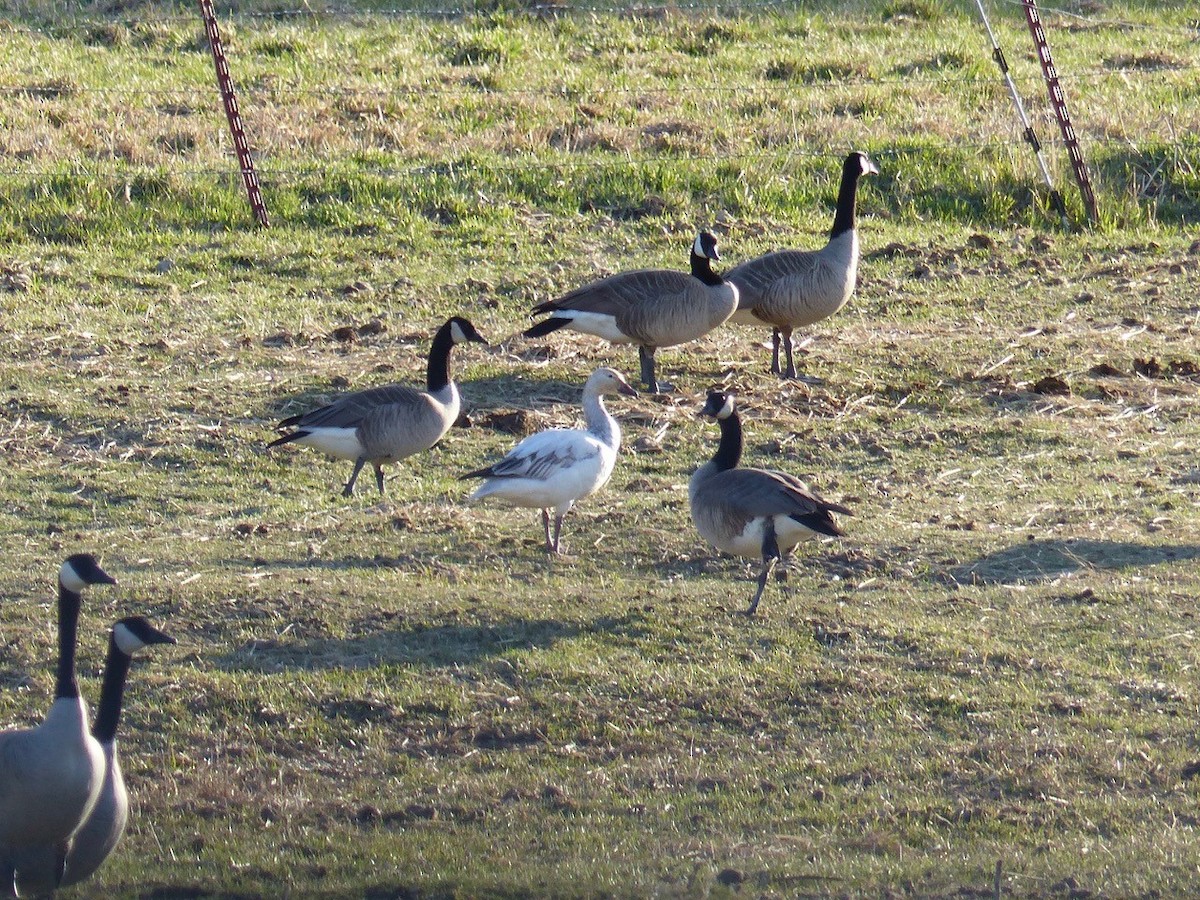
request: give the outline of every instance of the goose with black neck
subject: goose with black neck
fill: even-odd
[[[397,462],[434,446],[458,419],[461,403],[459,391],[450,374],[449,359],[454,345],[469,342],[487,343],[472,324],[463,317],[455,316],[446,321],[434,335],[428,357],[426,390],[422,391],[406,385],[396,384],[372,388],[344,395],[328,405],[282,420],[277,428],[292,430],[267,445],[268,449],[292,442],[314,447],[333,457],[354,461],[353,471],[342,492],[344,497],[350,497],[362,468],[369,462],[373,467],[379,494],[384,494],[383,465]]]
[[[92,728],[92,736],[100,743],[105,759],[104,780],[95,805],[71,840],[59,887],[76,884],[90,877],[108,858],[123,836],[129,818],[129,799],[117,753],[116,734],[122,711],[126,682],[133,656],[147,646],[177,643],[175,639],[156,628],[143,616],[121,618],[111,629],[100,698]],[[17,876],[21,894],[51,892],[55,888],[54,856],[47,847],[39,862],[23,865]]]
[[[690,273],[659,269],[632,270],[593,281],[559,298],[534,306],[531,315],[550,315],[523,332],[526,337],[542,337],[563,328],[597,336],[616,344],[634,343],[638,346],[642,381],[652,394],[672,390],[672,385],[657,380],[655,354],[659,348],[679,345],[701,338],[727,320],[738,307],[738,289],[714,270],[711,263],[720,260],[716,239],[710,232],[700,232],[692,244]]]
[[[743,448],[743,432],[733,393],[711,391],[699,415],[715,419],[720,427],[720,440],[715,455],[692,475],[689,484],[689,502],[694,525],[701,536],[721,551],[737,556],[762,558],[756,591],[745,614],[754,615],[771,572],[778,563],[777,580],[786,581],[789,555],[798,543],[819,536],[837,537],[844,534],[830,514],[852,514],[848,508],[821,498],[799,479],[781,471],[739,467]]]
[[[861,176],[880,174],[877,165],[864,153],[852,152],[844,160],[833,224],[827,244],[818,250],[784,250],[771,252],[734,267],[725,276],[739,288],[739,307],[732,317],[733,322],[772,326],[772,373],[791,379],[798,378],[794,362],[792,336],[794,329],[810,326],[836,313],[848,302],[856,286],[860,247],[856,223],[857,188]],[[786,355],[786,369],[781,371],[779,354],[781,339]]]
[[[58,581],[58,658],[54,701],[41,724],[34,728],[0,731],[0,896],[17,896],[17,877],[21,869],[51,848],[53,882],[60,882],[70,840],[95,805],[104,778],[104,753],[87,728],[87,709],[79,691],[75,668],[77,632],[83,592],[89,585],[116,584],[90,553],[69,556],[60,567]]]

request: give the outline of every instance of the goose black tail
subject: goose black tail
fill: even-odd
[[[839,537],[844,536],[844,532],[835,522],[826,508],[819,511],[804,515],[795,515],[791,517],[815,533],[833,537]]]
[[[535,338],[550,334],[560,329],[569,324],[570,320],[565,318],[551,317],[535,324],[523,332],[523,335],[528,338]]]
[[[271,448],[295,441],[308,435],[310,433],[302,430],[287,434],[271,442],[267,445],[267,449]]]

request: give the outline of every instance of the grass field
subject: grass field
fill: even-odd
[[[95,698],[108,623],[141,611],[180,640],[135,665],[120,746],[135,808],[129,834],[96,880],[68,897],[992,897],[1184,897],[1200,892],[1197,611],[1200,152],[1195,8],[1190,4],[1076,3],[1044,17],[1100,197],[1101,223],[1065,232],[1048,206],[972,3],[869,0],[725,12],[667,10],[533,15],[509,6],[465,16],[352,13],[267,16],[262,2],[221,20],[273,223],[253,227],[237,182],[202,31],[191,9],[28,2],[0,25],[0,453],[0,723],[36,723],[52,692],[54,571],[68,552],[94,550],[121,584],[88,595],[79,650],[85,693]],[[579,384],[600,363],[636,376],[636,353],[581,336],[521,340],[529,307],[603,273],[643,266],[682,268],[696,227],[714,227],[729,266],[775,246],[818,246],[829,225],[840,159],[851,147],[870,151],[883,172],[860,191],[861,287],[848,307],[807,334],[801,368],[818,382],[781,383],[767,372],[769,333],[732,325],[658,358],[677,394],[611,401],[626,438],[612,483],[567,517],[564,559],[546,558],[535,512],[467,504],[457,475],[501,454],[526,430],[578,421]],[[690,526],[686,479],[715,449],[716,427],[693,416],[713,385],[738,391],[748,433],[745,463],[787,470],[853,510],[843,540],[801,548],[788,592],[771,583],[756,618],[742,617],[758,567],[713,553]],[[430,334],[451,313],[467,314],[492,344],[460,347],[453,360],[468,416],[435,450],[392,469],[382,500],[365,478],[353,500],[339,497],[350,466],[292,446],[265,453],[276,420],[349,388],[422,379]],[[1076,222],[1083,217],[1016,6],[991,3],[994,22]]]

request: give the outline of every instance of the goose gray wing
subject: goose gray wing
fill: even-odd
[[[778,282],[789,279],[809,279],[820,265],[820,258],[817,251],[784,250],[772,252],[743,263],[726,273],[726,280],[735,282],[739,289],[739,309],[753,308],[766,291]]]
[[[619,316],[628,309],[663,295],[679,294],[687,291],[692,283],[700,284],[690,274],[662,269],[642,269],[622,273],[594,281],[570,292],[557,299],[539,305],[532,310],[534,314],[550,313],[569,310]]]
[[[325,406],[283,421],[281,427],[357,428],[367,414],[389,405],[416,405],[421,403],[424,392],[405,385],[387,385],[348,394]]]
[[[710,480],[705,503],[715,516],[719,516],[731,533],[739,533],[749,521],[757,517],[785,515],[794,519],[814,531],[834,536],[843,534],[829,514],[836,512],[851,515],[850,510],[839,504],[828,502],[813,492],[799,479],[785,473],[753,468],[738,468],[720,472]]]

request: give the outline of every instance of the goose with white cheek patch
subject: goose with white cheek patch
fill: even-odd
[[[600,337],[617,344],[638,344],[642,381],[651,393],[670,390],[672,386],[656,379],[655,354],[658,348],[678,345],[701,338],[727,320],[738,307],[738,288],[712,269],[711,262],[720,260],[715,236],[707,232],[700,232],[691,247],[691,273],[659,269],[642,269],[621,273],[594,281],[559,298],[533,307],[532,315],[550,314],[523,333],[527,337],[540,337],[565,328]]]
[[[175,639],[154,627],[142,616],[132,616],[116,622],[111,629],[100,700],[92,728],[92,736],[99,742],[105,757],[104,779],[96,804],[71,840],[63,875],[58,886],[64,887],[86,880],[104,863],[122,838],[129,817],[129,800],[117,754],[115,737],[121,714],[126,680],[133,656],[147,646],[176,643]],[[48,847],[39,863],[23,865],[18,874],[18,884],[22,894],[48,892],[54,889],[54,856]]]
[[[863,153],[851,152],[844,161],[834,220],[827,245],[817,250],[786,250],[771,252],[739,265],[727,272],[726,278],[739,288],[739,307],[730,320],[740,323],[772,326],[772,373],[791,379],[798,378],[793,357],[793,329],[810,326],[836,313],[848,302],[855,288],[860,250],[856,221],[856,197],[860,176],[880,174],[878,167]],[[786,369],[781,372],[779,354],[781,338],[786,352]]]
[[[333,457],[354,461],[353,473],[343,490],[343,497],[351,497],[359,474],[366,463],[373,465],[379,494],[385,492],[382,465],[397,462],[434,446],[447,432],[459,416],[461,397],[449,371],[450,352],[455,345],[469,341],[487,343],[469,320],[455,316],[445,322],[434,335],[428,359],[426,391],[404,385],[388,385],[344,395],[329,405],[283,420],[278,427],[293,430],[268,444],[269,448],[292,442],[314,447]]]
[[[17,896],[17,873],[27,864],[34,864],[50,847],[53,884],[61,882],[70,841],[96,804],[104,778],[104,752],[87,728],[87,707],[80,695],[75,668],[77,631],[83,591],[87,586],[116,583],[89,553],[70,556],[60,567],[58,598],[58,659],[54,702],[42,723],[35,728],[0,731],[0,896]]]
[[[733,395],[716,391],[709,393],[706,404],[698,415],[714,418],[720,426],[721,436],[717,451],[712,458],[693,474],[689,483],[689,497],[692,519],[699,534],[717,548],[735,556],[761,557],[762,563],[755,594],[745,614],[754,615],[772,568],[779,563],[778,581],[786,581],[788,555],[798,543],[817,536],[837,537],[843,534],[831,514],[852,514],[846,507],[825,500],[813,492],[798,478],[778,471],[755,468],[738,468],[743,448],[743,434]]]
[[[560,554],[560,535],[563,519],[575,502],[597,491],[607,483],[613,471],[621,439],[620,427],[606,409],[603,400],[604,395],[638,396],[619,371],[601,366],[588,379],[583,388],[583,409],[587,427],[583,430],[555,428],[534,434],[524,439],[496,464],[462,475],[461,479],[484,478],[484,482],[471,496],[471,501],[493,496],[514,506],[541,509],[547,552]],[[555,510],[552,535],[549,509]]]

